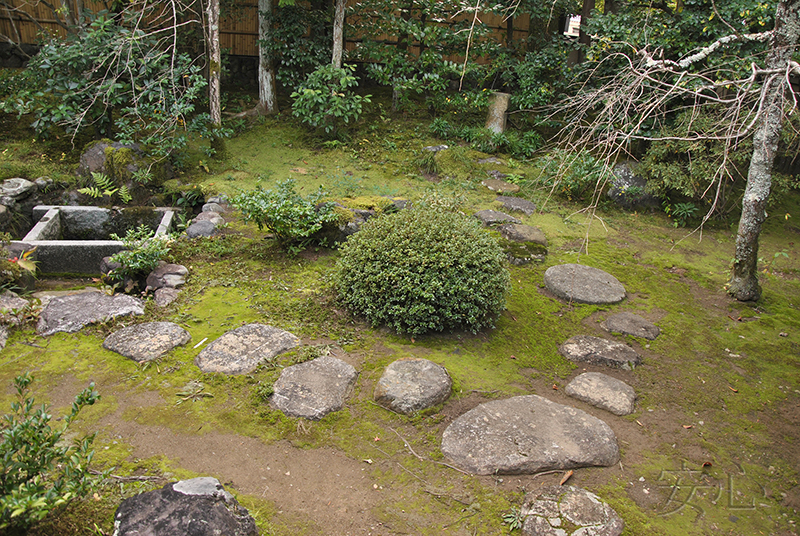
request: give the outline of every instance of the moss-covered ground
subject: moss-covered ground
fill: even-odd
[[[163,310],[148,302],[146,315],[42,339],[31,327],[14,331],[0,357],[0,408],[10,406],[12,377],[31,370],[37,400],[51,404],[56,414],[65,412],[73,395],[92,380],[103,397],[76,422],[76,432],[97,432],[95,464],[121,476],[95,497],[71,503],[60,515],[48,518],[30,534],[112,534],[114,510],[120,499],[178,478],[210,474],[219,478],[254,515],[263,534],[500,534],[508,531],[501,514],[520,504],[524,491],[559,482],[563,475],[472,477],[450,468],[439,450],[442,431],[458,415],[488,399],[534,393],[584,409],[608,422],[619,438],[622,456],[619,466],[576,470],[569,482],[600,494],[626,520],[626,535],[795,534],[799,517],[800,421],[800,264],[794,242],[800,238],[800,205],[794,193],[772,208],[761,241],[764,297],[756,304],[731,301],[724,289],[734,250],[735,221],[717,222],[690,236],[657,210],[633,214],[602,203],[595,218],[578,212],[583,207],[553,198],[522,180],[522,194],[546,209],[520,219],[545,231],[549,252],[545,263],[510,268],[513,285],[507,308],[494,329],[476,333],[445,333],[410,339],[353,318],[339,306],[328,278],[338,256],[335,250],[313,249],[291,257],[233,214],[223,236],[174,243],[169,259],[188,266],[191,274],[177,301]],[[480,183],[489,168],[528,178],[539,174],[533,163],[504,160],[504,165],[476,164],[483,154],[459,146],[436,156],[438,176],[427,177],[417,169],[423,146],[441,143],[429,136],[424,117],[379,115],[363,125],[351,141],[323,146],[284,116],[261,120],[228,141],[225,160],[209,160],[193,152],[179,181],[229,195],[292,177],[304,193],[323,185],[333,198],[364,207],[384,195],[418,199],[433,192],[464,198],[464,212],[501,207]],[[663,333],[654,341],[616,336],[642,353],[644,364],[633,371],[610,371],[637,389],[636,413],[620,418],[565,397],[563,387],[583,369],[560,357],[556,348],[571,335],[605,335],[598,323],[617,311],[633,311],[655,322]],[[349,357],[361,374],[346,408],[317,422],[290,419],[269,407],[270,388],[283,367],[328,352]],[[249,321],[274,325],[300,335],[304,345],[241,377],[201,373],[192,362],[202,345]],[[387,363],[405,356],[425,357],[445,366],[454,380],[453,396],[444,405],[411,417],[401,416],[376,406],[371,391]],[[545,291],[542,276],[549,265],[581,262],[612,273],[627,288],[628,299],[615,306],[565,304]],[[101,348],[103,337],[125,324],[158,319],[177,322],[191,333],[193,342],[146,366]],[[0,154],[0,172],[32,178],[50,171],[61,154],[37,155],[37,142],[24,140]],[[308,502],[341,479],[343,489],[313,509],[302,494],[282,481],[275,462],[319,465],[308,473]],[[235,464],[220,448],[231,443],[261,454],[261,458],[238,457]],[[250,476],[275,472],[258,492]],[[193,380],[203,385],[192,397],[184,387]],[[303,466],[281,471],[283,475],[303,473]]]

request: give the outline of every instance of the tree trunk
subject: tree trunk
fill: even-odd
[[[264,45],[272,39],[271,16],[273,12],[273,0],[258,0],[259,36],[259,60],[258,75],[259,97],[258,111],[262,114],[274,114],[279,111],[276,96],[276,86],[274,64],[270,52]]]
[[[209,107],[210,119],[213,129],[218,129],[222,126],[221,109],[221,55],[219,27],[219,0],[210,0],[207,9],[207,28],[209,75]],[[224,151],[224,140],[216,134],[212,134],[211,141],[212,148],[217,152],[217,156],[221,156]]]
[[[333,44],[332,63],[335,68],[342,68],[342,62],[344,39],[343,35],[346,0],[335,0],[335,7],[333,29]]]
[[[616,0],[605,0],[604,2],[604,6],[603,13],[606,14],[613,13],[613,14],[617,13],[617,7]],[[682,0],[678,0],[679,4]]]
[[[591,43],[591,36],[585,31],[585,27],[587,26],[592,13],[595,7],[595,0],[583,0],[581,15],[581,24],[579,38],[579,43],[587,48]],[[579,63],[582,63],[585,59],[585,48],[582,48],[579,53]]]
[[[757,272],[759,234],[767,215],[766,206],[770,191],[772,168],[784,119],[787,89],[786,74],[777,74],[766,80],[767,87],[764,92],[763,109],[753,141],[753,152],[748,173],[747,183],[742,203],[742,212],[737,236],[735,258],[729,286],[729,294],[741,301],[759,300],[761,293]],[[767,68],[785,71],[800,36],[800,0],[782,0],[777,6],[774,32],[770,40],[770,48],[766,62]]]

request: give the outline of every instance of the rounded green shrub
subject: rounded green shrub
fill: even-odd
[[[504,254],[497,242],[476,220],[456,212],[430,208],[414,208],[372,219],[343,245],[335,274],[335,284],[340,297],[351,312],[366,317],[373,325],[386,324],[401,333],[407,333],[413,336],[432,331],[463,329],[474,331],[491,326],[505,308],[510,278],[506,268]]]

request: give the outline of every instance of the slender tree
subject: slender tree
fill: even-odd
[[[332,65],[337,69],[342,68],[342,63],[344,43],[344,27],[346,0],[335,0],[333,30],[333,38]]]
[[[274,63],[269,48],[259,44],[259,61],[258,76],[259,98],[258,111],[262,114],[273,114],[279,112],[276,94],[276,81]],[[267,43],[272,37],[272,15],[274,7],[273,0],[258,0],[259,33],[259,43]]]
[[[213,129],[220,129],[222,125],[221,106],[221,54],[219,25],[220,7],[219,0],[209,0],[206,11],[207,24],[206,33],[208,56],[208,88],[210,121]],[[219,154],[224,153],[224,139],[218,135],[212,135],[211,141],[212,147]]]

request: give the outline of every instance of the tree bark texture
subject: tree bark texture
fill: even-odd
[[[219,0],[209,0],[207,8],[207,28],[209,75],[209,106],[210,120],[214,129],[222,126],[221,107],[221,54],[219,24],[219,17],[220,7]],[[220,137],[212,135],[211,141],[212,147],[219,152],[224,149],[224,142]]]
[[[747,183],[742,203],[742,211],[737,236],[735,257],[728,292],[737,299],[744,301],[759,300],[761,293],[757,271],[759,235],[767,215],[766,208],[771,186],[773,164],[785,115],[785,108],[791,101],[786,94],[792,90],[787,83],[787,74],[778,74],[766,79],[761,115],[753,140],[753,151],[748,173]],[[774,31],[770,41],[770,47],[766,62],[767,69],[787,70],[789,62],[800,37],[800,0],[782,0],[777,6]]]
[[[258,76],[259,98],[258,111],[262,114],[274,114],[279,111],[277,106],[275,72],[273,60],[269,51],[263,44],[269,42],[272,38],[271,15],[273,11],[273,0],[258,0],[259,34],[259,57]]]
[[[344,40],[344,24],[346,0],[336,0],[335,5],[333,29],[333,42],[332,65],[337,69],[342,67],[343,48]]]

